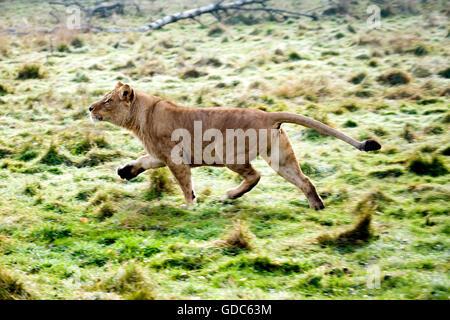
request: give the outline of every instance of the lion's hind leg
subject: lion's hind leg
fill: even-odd
[[[279,141],[278,157],[270,157],[270,152],[273,152],[273,150],[270,151],[268,156],[261,154],[261,155],[272,168],[282,177],[296,186],[304,193],[307,198],[311,208],[318,210],[323,209],[324,207],[323,201],[317,192],[315,187],[308,177],[304,175],[299,165],[291,145],[288,137],[284,131],[280,129]],[[278,161],[272,163],[272,159],[278,159]]]
[[[244,194],[252,189],[259,182],[260,178],[260,173],[253,168],[250,164],[244,164],[240,165],[227,165],[228,168],[242,176],[244,180],[242,181],[240,185],[234,188],[227,190],[227,194],[228,198],[233,199],[240,197]]]

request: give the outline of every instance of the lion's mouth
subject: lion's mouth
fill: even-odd
[[[93,113],[90,113],[90,118],[93,123],[95,123],[103,120],[103,118],[102,117],[98,115],[94,115]]]

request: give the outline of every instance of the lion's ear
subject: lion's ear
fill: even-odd
[[[123,85],[123,84],[120,80],[116,85],[115,87],[116,89],[122,87]]]
[[[121,100],[124,100],[129,102],[132,101],[132,100],[134,96],[134,92],[132,88],[129,85],[125,84],[124,85],[120,87],[119,95]]]

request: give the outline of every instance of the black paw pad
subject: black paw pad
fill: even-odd
[[[124,167],[120,168],[118,168],[117,172],[119,176],[123,179],[130,180],[134,178],[145,170],[141,169],[143,168],[139,168],[136,173],[135,172],[134,174],[132,169],[135,168],[131,165],[125,165]]]

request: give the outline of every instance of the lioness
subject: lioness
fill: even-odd
[[[228,108],[193,108],[181,107],[162,98],[134,90],[129,85],[118,82],[114,89],[99,101],[92,104],[89,108],[91,121],[106,121],[132,131],[142,142],[147,154],[118,168],[117,174],[123,179],[130,180],[146,170],[152,168],[168,167],[180,185],[187,205],[196,201],[191,179],[191,168],[204,165],[225,166],[243,177],[243,182],[237,187],[227,191],[227,196],[232,199],[239,197],[252,189],[260,179],[260,174],[252,166],[250,162],[259,155],[281,176],[302,190],[309,202],[311,208],[318,210],[324,208],[323,202],[309,178],[302,173],[287,135],[280,127],[282,123],[295,123],[314,129],[321,133],[338,138],[350,144],[359,150],[366,151],[378,150],[382,147],[377,141],[370,139],[363,142],[359,142],[328,126],[311,118],[287,112],[268,112],[252,109]],[[231,128],[244,134],[244,148],[231,148],[216,137],[230,133]],[[194,137],[199,128],[201,137],[212,130],[217,134],[214,142],[204,141],[199,141],[195,137],[180,145],[178,136],[174,138],[174,132],[181,129]],[[259,135],[253,140],[245,133],[250,131],[270,133],[265,135]],[[213,160],[199,158],[208,148]],[[226,140],[233,143],[240,138],[236,135]],[[239,155],[237,150],[241,150],[241,162],[236,161]],[[273,159],[276,152],[275,162]]]

